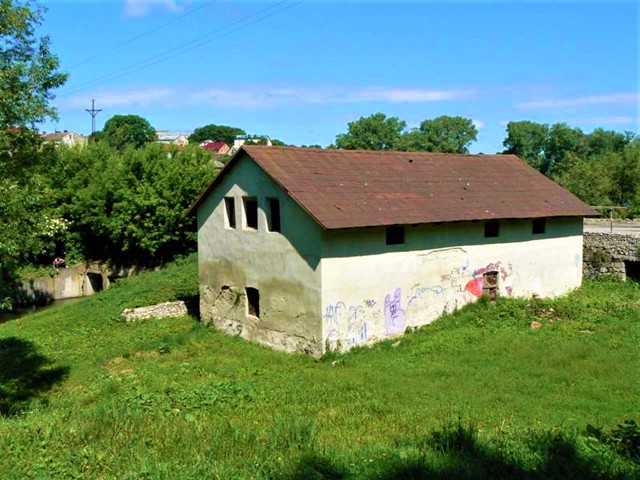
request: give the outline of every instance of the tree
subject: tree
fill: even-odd
[[[535,123],[530,121],[517,121],[507,123],[507,136],[503,142],[506,149],[503,153],[515,154],[525,161],[534,168],[539,170],[544,160],[544,155],[549,129],[548,125]]]
[[[471,119],[461,117],[442,116],[429,120],[425,120],[421,123],[419,128],[411,131],[404,135],[401,144],[401,150],[411,150],[435,152],[450,153],[468,153],[468,148],[471,143],[477,139],[477,130]]]
[[[565,166],[563,164],[568,154],[574,154],[580,157],[585,157],[588,153],[587,138],[580,128],[573,128],[564,123],[555,123],[549,130],[545,147],[545,157],[539,170],[546,175],[560,174]]]
[[[49,48],[50,41],[47,36],[37,37],[35,31],[42,21],[43,9],[39,8],[33,9],[30,3],[17,0],[0,0],[0,129],[4,130],[12,126],[33,126],[49,117],[55,118],[56,112],[49,102],[53,98],[52,91],[65,83],[68,75],[58,72],[59,61]]]
[[[224,141],[227,145],[232,146],[237,135],[246,135],[246,132],[242,129],[234,127],[222,125],[209,124],[202,127],[195,129],[193,133],[188,138],[189,142],[199,144],[207,140],[218,141]]]
[[[632,132],[628,132],[622,133],[609,130],[605,130],[601,128],[596,128],[592,133],[587,136],[587,147],[590,154],[599,154],[607,152],[620,152],[624,151],[625,147],[634,140],[635,136]]]
[[[106,121],[100,137],[111,146],[119,150],[122,150],[129,146],[136,148],[140,148],[146,144],[157,140],[155,130],[146,119],[136,115],[115,115]]]
[[[188,146],[183,150],[176,150],[170,159],[163,145],[149,144],[137,150],[115,151],[104,144],[91,144],[81,149],[57,149],[58,157],[52,172],[58,183],[54,184],[58,206],[69,226],[65,241],[65,251],[78,251],[83,258],[109,259],[119,263],[153,264],[192,250],[196,247],[194,218],[183,214],[214,176],[209,153],[196,146]]]
[[[403,131],[406,127],[406,122],[400,120],[396,117],[387,117],[382,113],[376,113],[368,117],[362,117],[356,121],[348,123],[348,132],[337,136],[336,141],[337,148],[346,149],[385,150],[392,150],[398,147]]]
[[[52,98],[52,91],[65,83],[67,75],[58,72],[58,58],[49,51],[49,38],[45,36],[38,38],[35,33],[42,20],[43,10],[20,0],[0,0],[0,310],[11,307],[11,290],[17,267],[41,253],[49,241],[51,232],[55,231],[56,225],[49,200],[51,196],[41,173],[42,160],[48,151],[40,148],[41,140],[38,134],[25,126],[33,127],[48,117],[55,118],[56,111],[49,103]]]

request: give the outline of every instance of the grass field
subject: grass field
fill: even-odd
[[[118,282],[112,289],[73,304],[57,307],[0,325],[0,479],[45,478],[173,479],[178,478],[529,478],[640,478],[640,430],[630,420],[638,420],[640,400],[640,287],[635,283],[590,282],[566,297],[553,301],[499,300],[495,305],[480,301],[403,338],[320,360],[275,352],[200,326],[195,317],[124,323],[119,317],[123,309],[198,295],[195,257],[189,257],[166,269]],[[529,327],[534,319],[543,325],[536,331]]]

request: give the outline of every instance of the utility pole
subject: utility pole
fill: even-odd
[[[91,115],[92,119],[92,135],[95,134],[96,128],[96,124],[95,117],[96,117],[98,113],[102,111],[101,109],[95,109],[95,99],[92,99],[92,108],[90,109],[84,109]]]

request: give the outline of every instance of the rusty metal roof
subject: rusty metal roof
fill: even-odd
[[[231,171],[238,158],[248,155],[305,210],[324,228],[329,229],[389,225],[481,220],[594,215],[595,211],[572,194],[531,167],[514,155],[472,155],[413,152],[343,150],[326,150],[291,147],[249,146],[245,145],[193,205],[192,210],[198,206],[224,175]]]

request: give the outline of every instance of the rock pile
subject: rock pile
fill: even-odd
[[[126,309],[122,312],[122,316],[128,321],[133,321],[151,318],[156,318],[177,317],[187,315],[188,313],[187,307],[183,301],[177,301],[173,302],[167,302],[150,306],[131,309]]]

